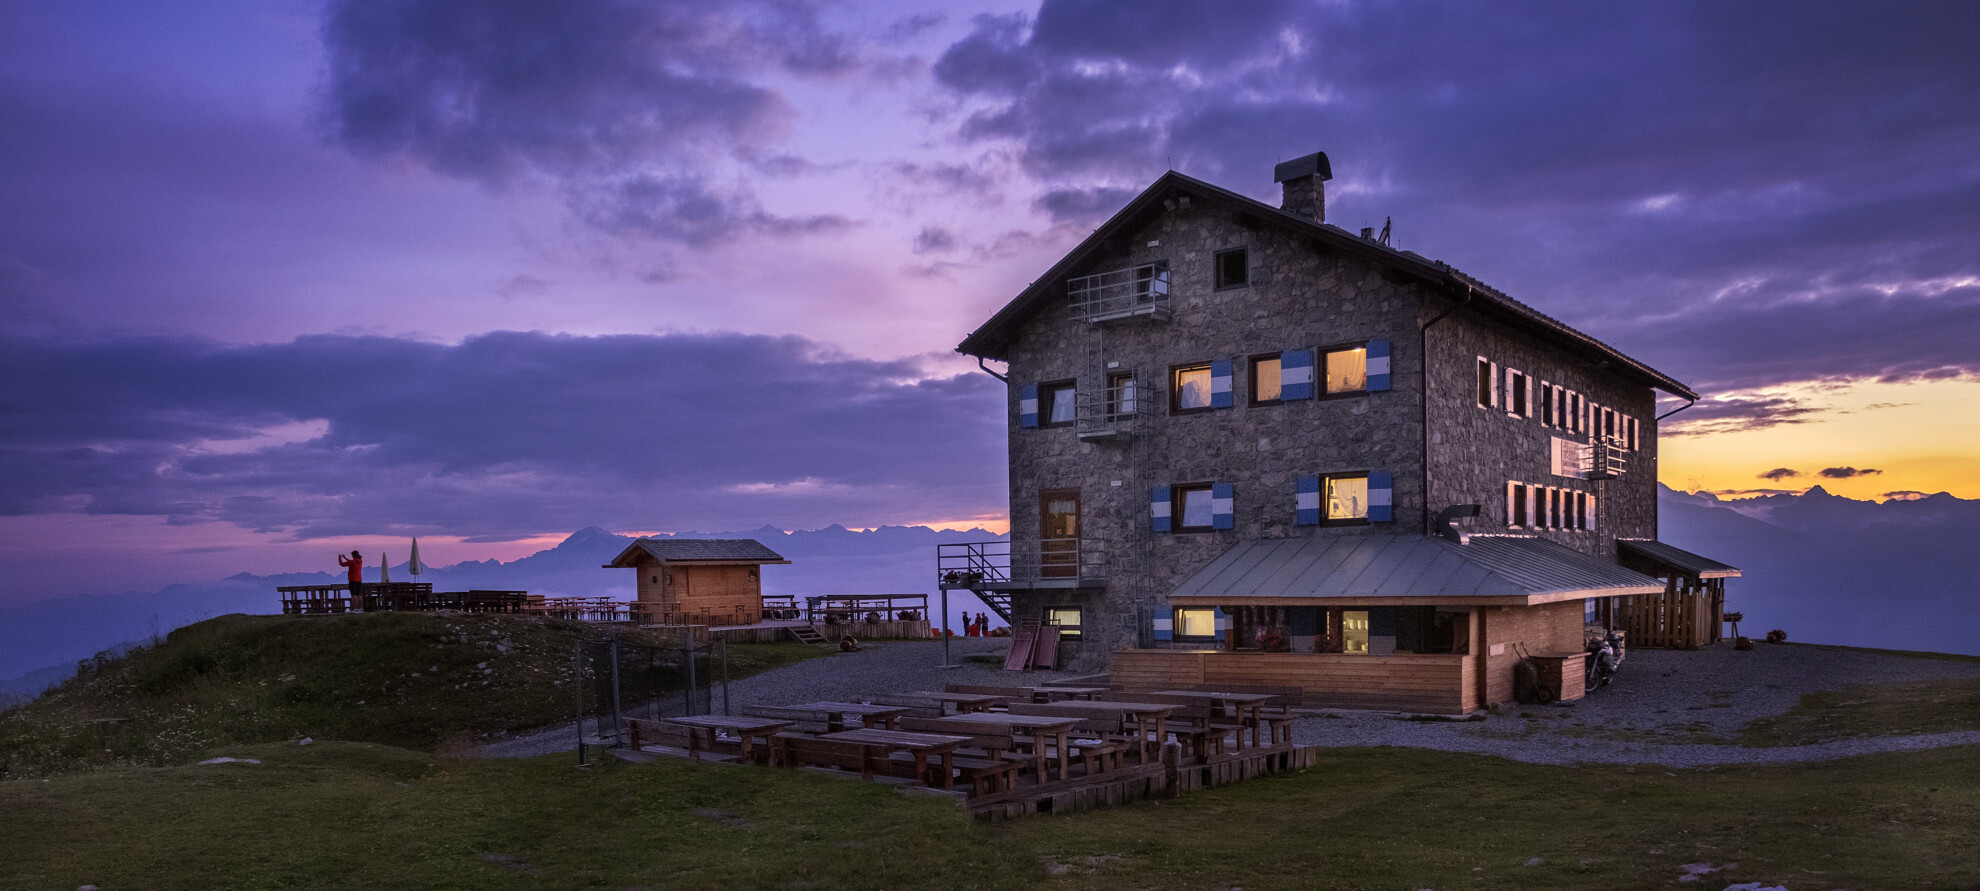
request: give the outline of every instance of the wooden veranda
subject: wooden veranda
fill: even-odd
[[[528,600],[527,591],[475,590],[452,592],[434,592],[431,583],[369,583],[362,586],[362,595],[352,598],[348,585],[283,586],[277,588],[285,615],[319,615],[364,612],[395,611],[428,611],[449,610],[480,613],[525,613]]]
[[[1626,628],[1628,645],[1635,647],[1694,649],[1721,641],[1725,603],[1725,580],[1743,574],[1737,568],[1652,540],[1618,540],[1618,562],[1624,566],[1665,581],[1665,591],[1626,598],[1620,605],[1619,624]]]

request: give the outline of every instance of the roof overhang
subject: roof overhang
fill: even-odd
[[[1572,348],[1611,363],[1619,373],[1638,378],[1647,385],[1682,398],[1697,400],[1700,396],[1688,386],[1594,338],[1544,314],[1443,263],[1360,236],[1339,227],[1305,218],[1249,197],[1170,170],[1155,181],[959,344],[958,353],[1007,362],[1009,349],[1022,322],[1056,296],[1064,298],[1063,281],[1143,221],[1168,209],[1164,203],[1182,194],[1244,214],[1246,219],[1278,227],[1313,240],[1314,245],[1360,256],[1398,274],[1468,302],[1476,308],[1556,338]]]
[[[1733,578],[1742,577],[1742,571],[1727,564],[1651,539],[1617,539],[1619,555],[1641,558],[1661,569],[1667,569],[1698,579]]]
[[[1306,538],[1241,541],[1183,582],[1168,595],[1171,604],[1185,606],[1269,605],[1274,606],[1403,605],[1530,606],[1589,598],[1663,592],[1664,581],[1534,536],[1472,535],[1461,542],[1417,534],[1381,533],[1364,535],[1318,535]]]

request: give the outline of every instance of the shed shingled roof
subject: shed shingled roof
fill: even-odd
[[[634,565],[633,561],[642,553],[664,562],[788,563],[789,561],[755,539],[660,539],[642,538],[636,540],[609,563],[605,568],[621,568]]]
[[[1741,577],[1742,571],[1727,564],[1683,550],[1659,541],[1648,539],[1618,539],[1619,551],[1639,554],[1653,561],[1676,568],[1680,571],[1695,578],[1718,578]]]
[[[1185,605],[1281,604],[1308,601],[1535,604],[1590,597],[1660,592],[1664,582],[1543,539],[1505,535],[1472,535],[1462,544],[1439,537],[1413,534],[1378,534],[1247,541],[1238,543],[1172,590],[1170,601]]]
[[[1580,352],[1616,363],[1621,371],[1640,377],[1651,386],[1683,398],[1696,399],[1699,395],[1686,385],[1603,342],[1541,312],[1444,263],[1358,236],[1337,226],[1308,219],[1240,194],[1170,170],[1124,207],[957,346],[958,352],[987,359],[1006,360],[1010,343],[1021,322],[1055,296],[1064,299],[1063,280],[1137,220],[1160,207],[1162,199],[1183,191],[1237,205],[1262,220],[1313,238],[1336,249],[1348,251],[1457,294],[1470,293],[1477,308],[1562,339]]]

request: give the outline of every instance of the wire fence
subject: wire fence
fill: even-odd
[[[582,632],[574,635],[572,658],[576,681],[573,707],[577,720],[580,764],[584,762],[586,744],[593,742],[615,748],[624,746],[625,718],[659,719],[667,715],[730,714],[727,641],[699,639],[690,633],[657,644],[634,641],[619,635],[594,637]]]

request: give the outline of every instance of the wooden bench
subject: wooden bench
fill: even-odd
[[[1223,754],[1226,739],[1234,733],[1241,733],[1243,729],[1241,725],[1223,718],[1208,706],[1178,705],[1168,717],[1166,731],[1175,736],[1183,748],[1183,757],[1201,763]],[[1145,702],[1177,705],[1171,698],[1151,694],[1116,692],[1108,695],[1114,700],[1126,702]],[[1158,750],[1163,740],[1155,740]]]
[[[806,710],[796,710],[762,706],[747,706],[739,710],[748,716],[791,721],[791,726],[786,730],[809,734],[831,732],[826,721],[818,720],[819,716]]]
[[[1104,771],[1118,770],[1127,751],[1140,751],[1139,728],[1119,713],[1110,718],[1093,716],[1084,710],[1059,708],[1056,703],[1013,703],[1010,707],[1011,713],[1080,717],[1068,740],[1068,755],[1080,759],[1086,775],[1091,776]]]
[[[877,772],[885,772],[888,776],[913,778],[912,760],[904,770],[897,770],[891,760],[884,757],[869,757],[870,747],[859,744],[825,740],[806,734],[786,731],[772,736],[773,763],[792,768],[811,766],[830,767],[860,772],[862,778],[872,780]]]
[[[910,710],[902,713],[902,720],[907,717],[936,718],[943,717],[946,713],[942,702],[920,697],[882,694],[865,697],[875,704],[903,707]]]
[[[704,760],[727,761],[739,761],[739,745],[731,749],[721,746],[711,749],[702,743],[699,735],[685,727],[664,722],[641,719],[626,719],[628,724],[628,742],[634,751],[656,751]]]
[[[1263,685],[1199,684],[1194,689],[1215,692],[1251,693],[1273,695],[1273,699],[1261,704],[1257,711],[1258,718],[1263,724],[1268,745],[1291,744],[1292,738],[1293,708],[1302,706],[1306,691],[1300,687]],[[1254,742],[1258,741],[1258,730],[1254,727]]]

